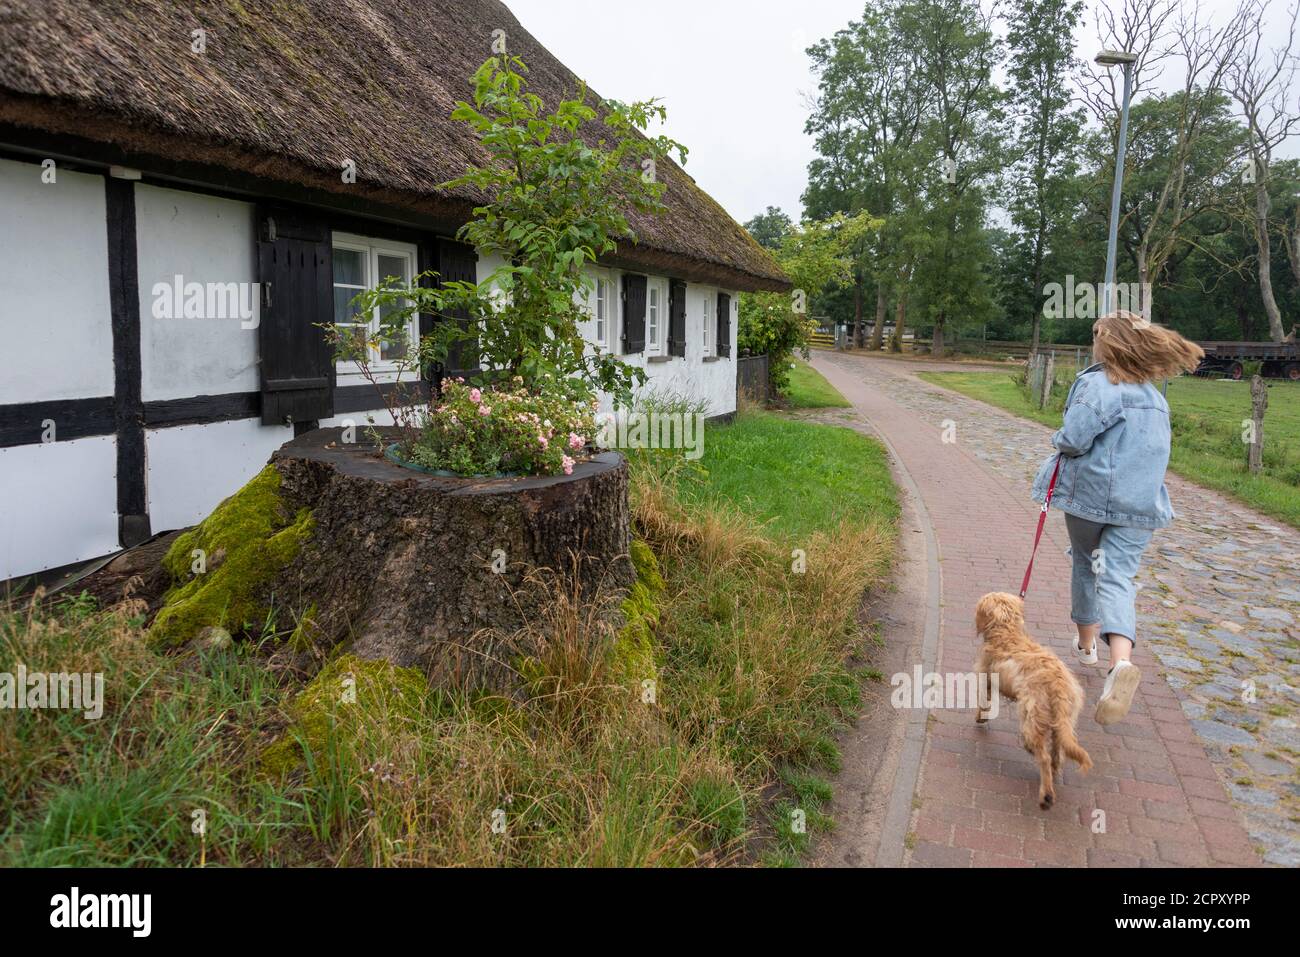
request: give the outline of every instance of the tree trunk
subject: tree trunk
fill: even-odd
[[[1150,286],[1150,265],[1148,259],[1148,246],[1145,239],[1139,247],[1137,258],[1139,289],[1138,293],[1140,304],[1138,310],[1143,315],[1149,318],[1151,314],[1151,304],[1146,293]],[[1113,287],[1110,292],[1111,298],[1110,310],[1113,314],[1117,310],[1116,297],[1116,291]]]
[[[1296,280],[1300,283],[1300,201],[1296,206],[1294,217],[1294,224],[1289,230],[1285,230],[1285,245],[1292,272]]]
[[[251,586],[275,612],[278,628],[298,628],[290,645],[300,654],[325,652],[342,645],[359,657],[421,668],[437,688],[508,693],[517,685],[521,663],[538,656],[545,646],[548,615],[559,596],[572,597],[591,613],[590,625],[574,629],[585,642],[613,640],[620,600],[632,582],[627,463],[619,453],[607,452],[577,464],[571,476],[470,479],[438,476],[402,467],[367,445],[343,443],[341,429],[321,429],[300,436],[274,452],[269,470],[278,473],[279,505],[305,529],[297,550],[277,554]],[[186,621],[187,631],[225,621]],[[239,542],[220,560],[238,560]],[[385,441],[396,440],[395,430],[384,430]],[[196,530],[202,533],[220,512]]]
[[[887,305],[886,292],[883,282],[877,282],[877,296],[875,320],[870,342],[870,351],[877,352],[881,350],[883,335],[883,329]]]
[[[935,322],[932,338],[931,355],[937,357],[942,357],[944,353],[944,329],[945,315],[941,313]]]
[[[1043,257],[1045,225],[1040,206],[1040,215],[1039,226],[1035,241],[1033,280],[1032,288],[1033,292],[1034,309],[1031,321],[1031,355],[1037,353],[1040,342],[1041,324],[1043,309],[1041,300]]]
[[[896,304],[894,328],[890,338],[889,350],[893,353],[900,353],[904,330],[906,312],[907,290],[903,289],[900,293]]]
[[[854,287],[854,346],[859,349],[863,347],[864,340],[863,297],[862,281],[860,276],[856,276]]]
[[[1271,340],[1275,342],[1282,342],[1285,337],[1280,310],[1274,296],[1271,279],[1271,242],[1268,230],[1271,202],[1268,193],[1266,176],[1260,175],[1257,180],[1255,192],[1256,204],[1255,229],[1258,253],[1258,276],[1261,295],[1268,320]]]

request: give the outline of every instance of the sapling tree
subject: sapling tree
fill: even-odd
[[[656,170],[673,153],[684,162],[686,148],[665,136],[649,136],[644,131],[667,112],[655,99],[630,104],[608,101],[595,105],[584,84],[549,112],[540,97],[527,91],[526,64],[512,55],[490,57],[474,74],[472,102],[459,102],[451,116],[474,130],[489,159],[442,186],[448,189],[468,188],[485,197],[457,237],[482,253],[499,255],[503,264],[481,282],[435,282],[428,272],[412,283],[384,283],[353,300],[361,315],[380,314],[379,328],[359,337],[345,324],[331,324],[329,330],[341,357],[367,367],[379,344],[401,342],[415,315],[423,313],[444,317],[429,334],[407,345],[403,370],[443,366],[457,350],[472,350],[480,359],[482,372],[475,376],[478,386],[521,378],[526,388],[554,391],[576,401],[589,401],[599,389],[626,406],[645,374],[612,355],[594,350],[582,337],[580,324],[588,317],[586,268],[624,242],[636,241],[628,220],[629,211],[660,212],[665,187]]]
[[[864,212],[853,215],[837,213],[825,219],[808,221],[788,230],[774,256],[795,285],[793,293],[749,293],[741,295],[738,312],[738,346],[742,351],[768,355],[770,384],[778,394],[785,392],[788,380],[788,362],[793,352],[802,351],[806,356],[808,339],[817,326],[808,316],[808,302],[829,289],[845,288],[853,283],[857,252],[879,229],[884,221]]]

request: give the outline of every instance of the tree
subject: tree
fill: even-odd
[[[862,212],[853,216],[837,213],[823,220],[809,220],[789,231],[774,256],[795,285],[792,294],[763,292],[742,294],[738,307],[738,347],[749,354],[767,354],[770,381],[776,394],[782,394],[787,387],[789,358],[797,349],[807,353],[808,336],[815,330],[815,324],[808,316],[810,303],[828,291],[841,289],[853,282],[855,266],[854,257],[866,238],[880,228],[881,221]]]
[[[1245,142],[1243,128],[1232,118],[1227,95],[1195,90],[1150,97],[1131,107],[1131,119],[1135,131],[1129,155],[1121,199],[1119,241],[1139,285],[1142,310],[1152,317],[1165,314],[1156,308],[1154,289],[1164,287],[1171,269],[1209,238],[1231,228],[1232,211],[1238,192],[1235,183]],[[1106,158],[1105,133],[1093,138],[1090,152],[1097,158],[1091,197],[1095,222],[1104,223],[1108,215],[1110,163]],[[1186,131],[1189,114],[1197,114],[1194,148],[1171,148]],[[1198,102],[1187,105],[1189,95]]]
[[[888,289],[899,265],[889,257],[897,245],[890,224],[910,194],[907,188],[919,159],[915,151],[922,117],[923,93],[914,64],[899,52],[898,0],[885,0],[865,8],[862,18],[811,47],[808,52],[819,80],[818,99],[804,129],[815,138],[818,156],[809,166],[809,183],[803,198],[808,215],[821,218],[839,210],[850,214],[865,210],[885,219],[885,227],[856,253],[853,278],[854,334],[857,346],[864,345],[864,297],[868,282],[875,282],[876,318],[870,347],[879,349]]]
[[[530,389],[557,389],[576,399],[589,399],[597,389],[612,394],[620,404],[630,404],[633,389],[645,375],[617,357],[591,350],[578,326],[585,318],[586,267],[633,237],[626,210],[661,211],[664,187],[652,172],[674,152],[684,161],[686,148],[666,137],[644,135],[651,121],[665,119],[665,109],[654,100],[625,104],[608,101],[593,107],[584,85],[549,112],[539,97],[527,91],[525,63],[515,56],[490,57],[473,75],[473,102],[458,102],[451,117],[472,128],[490,159],[443,186],[470,187],[487,197],[458,235],[483,253],[498,254],[503,264],[481,283],[448,282],[434,289],[418,281],[408,287],[390,281],[355,298],[363,314],[378,308],[383,317],[378,335],[367,343],[338,325],[327,326],[342,356],[363,366],[379,342],[401,342],[412,316],[423,312],[465,318],[437,323],[434,333],[407,347],[404,360],[407,370],[445,364],[453,349],[470,348],[482,357],[481,383],[519,378]]]
[[[989,249],[984,229],[985,189],[1003,165],[1005,136],[1002,109],[1003,96],[993,82],[993,73],[1002,53],[992,30],[991,16],[970,0],[909,0],[898,8],[901,49],[894,54],[912,58],[923,86],[925,107],[921,141],[940,164],[925,189],[931,245],[926,261],[916,268],[916,278],[925,283],[927,316],[933,321],[932,352],[943,355],[945,330],[951,320],[965,321],[990,302],[985,266]]]
[[[1081,110],[1071,108],[1071,93],[1066,83],[1075,65],[1072,36],[1082,14],[1082,0],[1017,0],[1008,13],[1010,99],[1015,115],[1017,160],[1011,170],[1010,213],[1027,253],[1030,282],[1031,351],[1036,352],[1040,341],[1044,265],[1051,239],[1071,219],[1073,198],[1072,181],[1076,173],[1083,120]]]
[[[1253,226],[1257,252],[1258,281],[1272,339],[1281,342],[1285,334],[1280,310],[1274,294],[1271,267],[1271,225],[1270,173],[1274,151],[1300,126],[1300,113],[1290,111],[1292,85],[1300,60],[1295,51],[1297,18],[1300,14],[1300,1],[1292,7],[1285,39],[1270,53],[1262,49],[1265,35],[1264,13],[1268,5],[1260,0],[1245,0],[1239,12],[1244,34],[1241,50],[1227,68],[1227,86],[1240,110],[1249,134],[1249,162],[1242,180],[1251,186],[1254,202]],[[1287,245],[1293,269],[1300,268],[1300,250]]]
[[[1217,27],[1202,19],[1199,5],[1189,14],[1183,0],[1123,0],[1118,13],[1102,4],[1096,14],[1101,47],[1134,51],[1139,58],[1132,68],[1134,100],[1154,72],[1176,65],[1181,67],[1181,89],[1159,99],[1165,109],[1141,111],[1136,103],[1131,111],[1133,144],[1150,137],[1152,150],[1158,151],[1161,176],[1149,202],[1124,214],[1124,219],[1140,212],[1136,244],[1130,251],[1135,261],[1144,314],[1151,315],[1151,304],[1146,298],[1181,241],[1182,232],[1205,207],[1192,196],[1199,183],[1187,174],[1190,167],[1200,165],[1203,177],[1219,178],[1239,160],[1240,156],[1223,157],[1225,164],[1214,170],[1203,169],[1201,139],[1223,114],[1225,73],[1241,45],[1240,15]],[[1117,143],[1122,96],[1122,71],[1093,67],[1088,83],[1088,102],[1104,128],[1112,130],[1112,157]],[[1158,123],[1158,133],[1143,123],[1144,117]]]
[[[767,206],[765,213],[756,215],[743,225],[759,244],[770,250],[778,250],[783,240],[792,228],[792,220],[779,207]]]

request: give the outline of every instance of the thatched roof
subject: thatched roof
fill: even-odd
[[[510,49],[530,66],[530,88],[551,105],[575,89],[575,76],[537,42],[498,0],[81,0],[0,0],[0,122],[112,145],[143,156],[196,163],[283,183],[358,197],[457,225],[467,219],[474,196],[441,192],[434,188],[487,158],[471,131],[448,118],[455,102],[470,96],[469,76],[490,53],[493,29],[505,29]],[[785,276],[764,250],[677,166],[664,163],[658,173],[667,186],[665,215],[631,217],[638,244],[623,244],[616,261],[740,288],[789,288]],[[357,184],[342,184],[339,169],[348,158],[357,164]],[[191,52],[192,31],[206,30],[206,53]]]

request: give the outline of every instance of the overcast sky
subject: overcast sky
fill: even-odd
[[[808,163],[814,154],[811,139],[803,133],[809,95],[817,89],[804,50],[816,40],[831,35],[863,12],[862,0],[610,0],[504,0],[523,25],[600,95],[627,101],[656,96],[665,102],[670,117],[665,131],[690,149],[686,170],[741,223],[773,204],[797,217]],[[1076,54],[1089,59],[1098,50],[1090,3],[1077,40]],[[1226,17],[1237,0],[1202,0],[1202,12]],[[1279,26],[1292,0],[1271,0],[1271,17]],[[1282,155],[1297,156],[1295,140]]]

